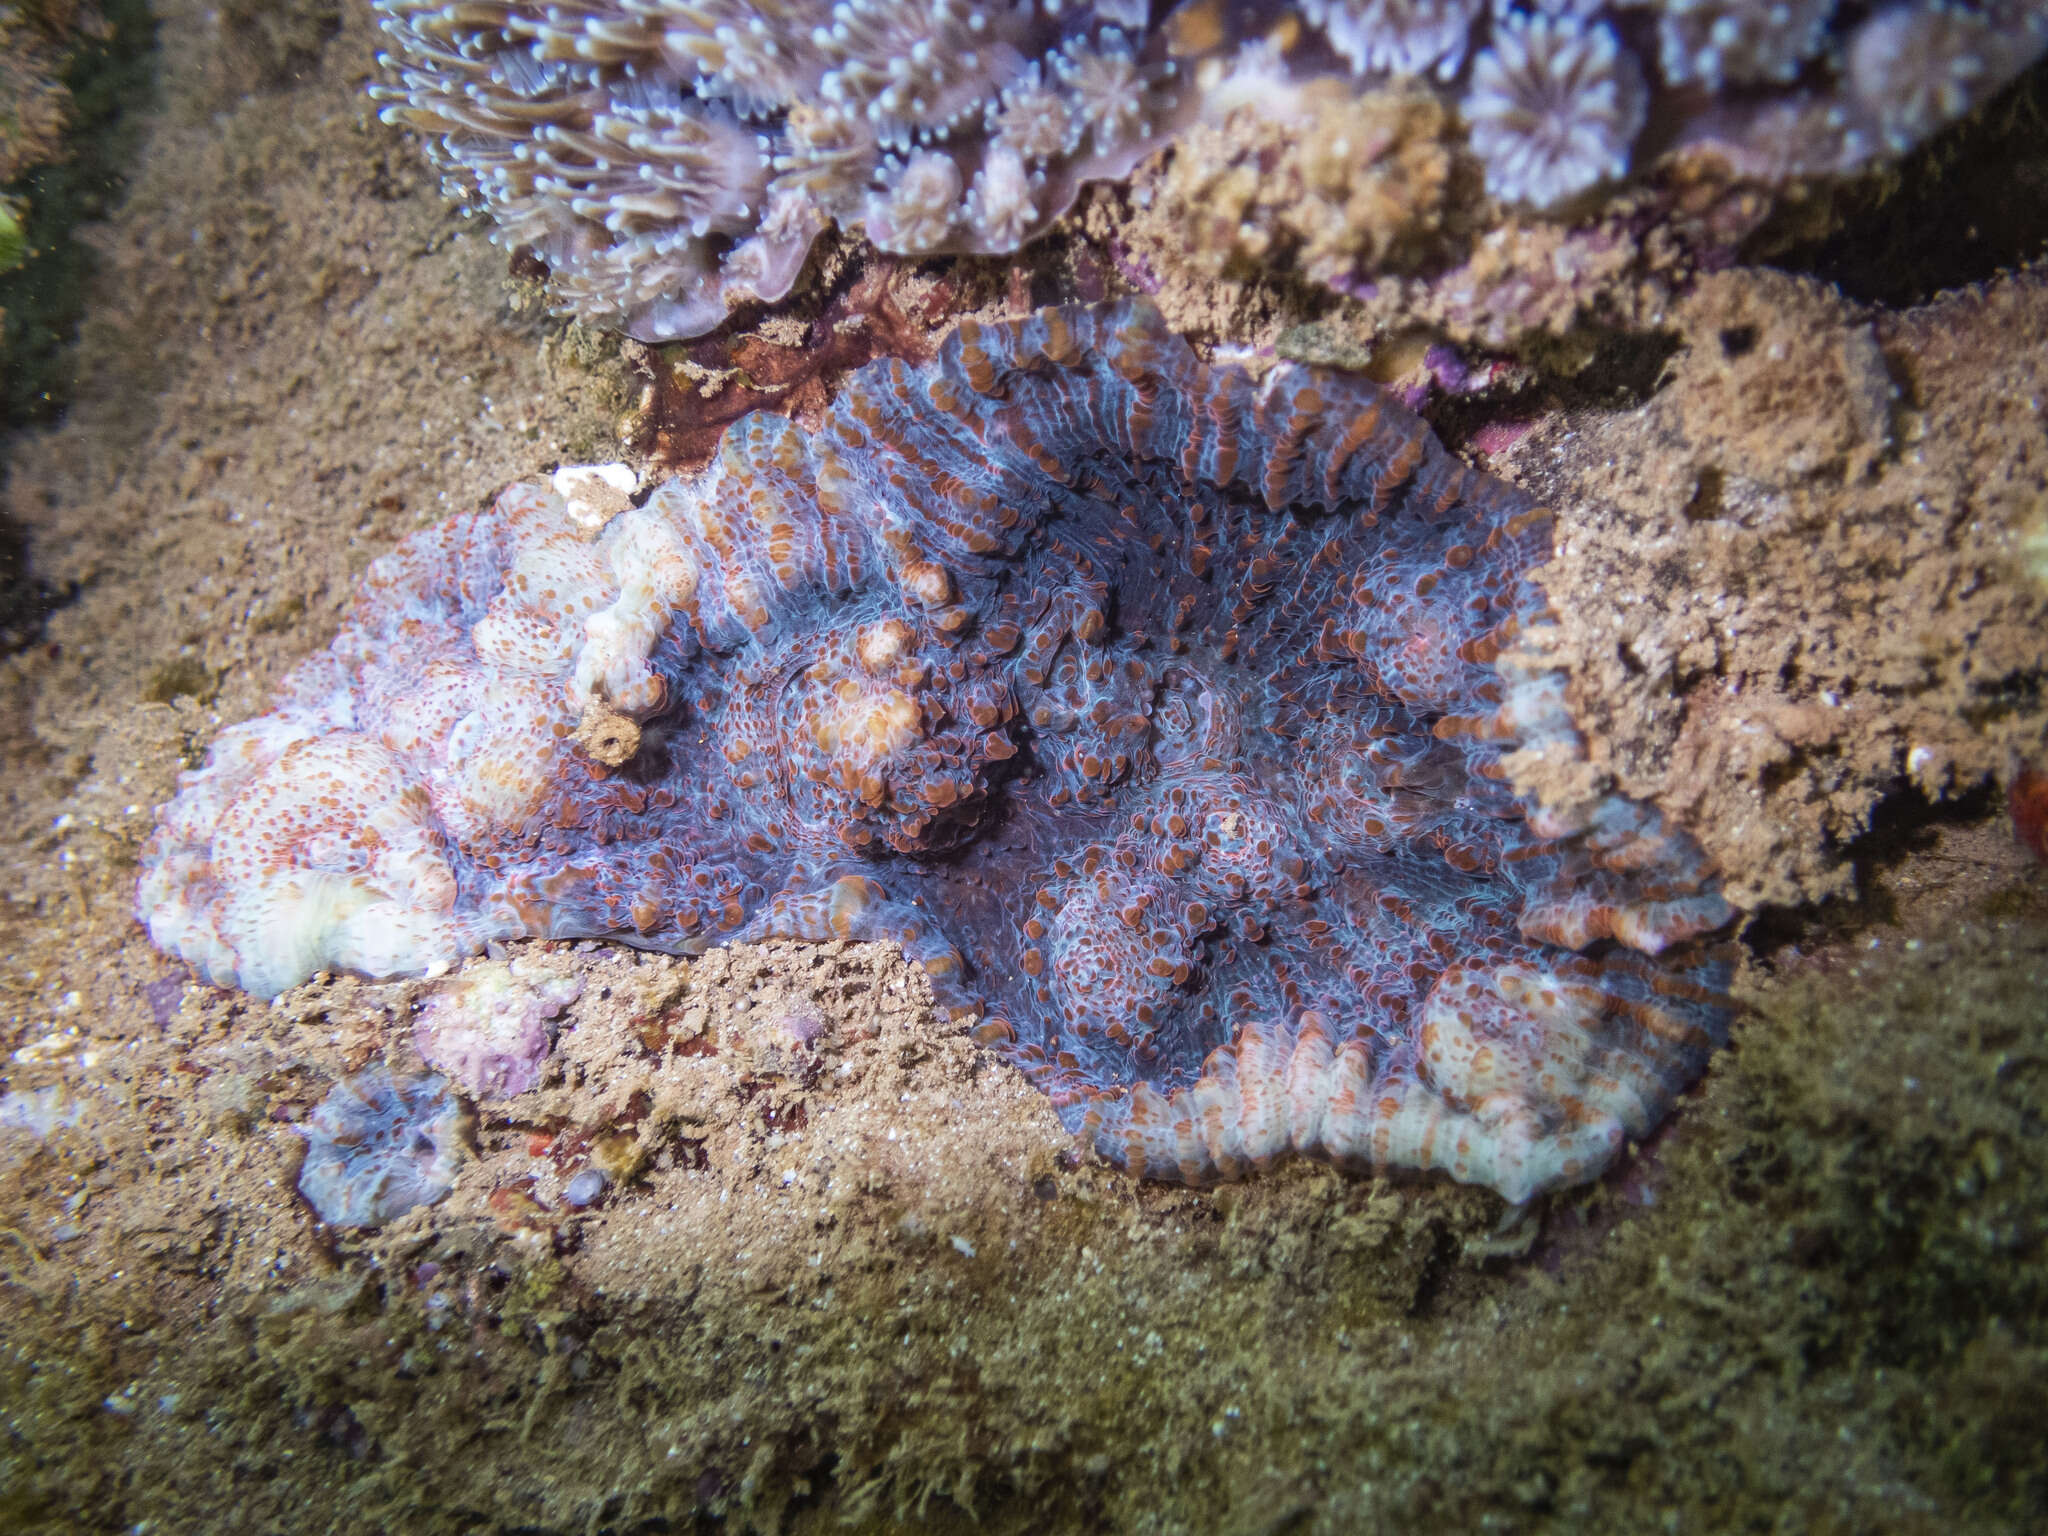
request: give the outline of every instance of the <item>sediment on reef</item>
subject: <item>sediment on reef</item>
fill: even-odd
[[[2036,1003],[2048,971],[2048,895],[2036,873],[1973,900],[1929,937],[1902,937],[1753,989],[1754,1016],[1696,1104],[1620,1181],[1551,1208],[1529,1253],[1492,1235],[1498,1204],[1469,1190],[1359,1182],[1301,1169],[1213,1197],[1146,1188],[1071,1161],[1041,1105],[918,1007],[915,977],[870,952],[740,952],[694,969],[620,956],[584,962],[587,978],[630,1006],[574,1024],[584,1043],[629,1038],[630,1008],[675,994],[743,1060],[690,1136],[657,1154],[648,1185],[580,1216],[532,1168],[527,1128],[486,1126],[455,1198],[364,1239],[307,1245],[300,1213],[238,1189],[291,1176],[290,1140],[269,1114],[404,1009],[353,983],[307,990],[258,1025],[195,990],[168,1026],[173,1045],[130,1055],[132,1109],[99,1094],[28,1150],[9,1137],[11,1210],[7,1513],[18,1529],[192,1519],[232,1494],[253,1530],[369,1523],[423,1531],[625,1529],[716,1513],[747,1529],[907,1519],[998,1528],[1228,1528],[1269,1515],[1278,1496],[1307,1530],[1386,1520],[1572,1522],[1577,1529],[1776,1518],[1971,1529],[2037,1516],[2047,1495],[2020,1407],[2048,1373],[2038,1246],[2048,1222],[2038,1118],[2048,1062]],[[824,1015],[831,1043],[816,1085],[759,1073],[781,1002],[799,988]],[[83,1236],[53,1240],[35,1221],[66,1190]],[[185,1063],[205,1075],[181,1102],[155,1086]],[[152,1144],[154,1180],[123,1172]]]
[[[412,149],[362,102],[376,40],[362,5],[289,33],[261,80],[229,68],[221,19],[180,0],[162,7],[168,100],[103,250],[69,419],[11,443],[4,499],[42,578],[78,595],[0,667],[0,1022],[0,1525],[25,1531],[165,1529],[501,1531],[839,1527],[1356,1530],[1380,1524],[1608,1531],[1773,1524],[1989,1533],[2048,1522],[2032,1404],[2048,1392],[2048,1147],[2048,874],[2014,839],[1997,790],[2041,741],[2042,361],[2042,273],[2023,270],[1906,310],[1866,309],[1809,280],[1748,268],[1659,291],[1653,364],[1623,390],[1522,375],[1497,416],[1440,415],[1454,441],[1553,502],[1564,522],[1547,582],[1601,774],[1685,817],[1759,903],[1803,903],[1752,930],[1738,1036],[1665,1130],[1606,1181],[1507,1226],[1497,1198],[1438,1182],[1353,1180],[1300,1166],[1212,1195],[1142,1185],[1080,1157],[1042,1097],[926,1008],[922,979],[886,949],[785,945],[675,960],[587,946],[521,946],[520,959],[582,984],[559,1021],[557,1079],[478,1115],[450,1196],[365,1237],[320,1228],[297,1196],[301,1115],[369,1061],[411,1072],[421,985],[319,979],[272,1007],[201,986],[151,948],[131,917],[136,850],[181,770],[334,632],[365,564],[405,534],[566,459],[689,460],[754,391],[815,411],[847,366],[924,349],[961,313],[1009,314],[1084,285],[1121,292],[1094,201],[1044,249],[1046,265],[877,263],[822,251],[815,305],[692,347],[638,354],[538,317],[528,285],[444,207]],[[1329,299],[1230,284],[1162,293],[1209,356],[1330,319]],[[577,1160],[603,1159],[612,1183],[586,1207],[564,1199]]]

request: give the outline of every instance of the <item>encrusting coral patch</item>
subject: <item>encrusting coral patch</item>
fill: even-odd
[[[1199,120],[1220,123],[1241,109],[1293,125],[1304,117],[1297,93],[1324,81],[1364,95],[1408,81],[1454,109],[1494,198],[1532,210],[1562,209],[1674,152],[1709,154],[1762,181],[1846,174],[1909,148],[1986,100],[2048,47],[2048,17],[2037,0],[1996,0],[1981,8],[1924,0],[1871,9],[1812,0],[1665,0],[1617,7],[1581,0],[1487,6],[1475,0],[1312,0],[1301,11],[1200,0],[1166,8],[1157,27],[1143,5],[968,0],[586,0],[570,7],[527,0],[377,0],[390,45],[383,117],[419,132],[453,192],[491,215],[499,241],[546,264],[564,309],[651,340],[703,334],[741,302],[778,300],[792,290],[814,237],[834,221],[899,254],[1014,251],[1069,207],[1085,181],[1117,180]]]
[[[958,330],[930,370],[868,366],[813,435],[765,413],[738,422],[712,464],[592,528],[588,502],[533,483],[412,539],[377,564],[342,636],[285,683],[275,712],[225,732],[170,806],[145,854],[139,906],[154,938],[220,983],[272,994],[330,966],[376,975],[441,971],[494,938],[616,935],[671,951],[759,937],[892,939],[928,969],[942,1002],[985,1013],[979,1035],[1029,1072],[1106,1154],[1156,1176],[1207,1183],[1296,1152],[1354,1166],[1440,1168],[1516,1199],[1591,1176],[1659,1118],[1726,1032],[1726,961],[1687,944],[1732,916],[1695,847],[1645,806],[1609,795],[1545,813],[1504,787],[1503,753],[1569,761],[1581,751],[1557,673],[1517,652],[1547,617],[1527,573],[1549,555],[1549,512],[1456,461],[1390,396],[1344,374],[1204,368],[1149,308],[1123,306]],[[578,736],[593,703],[638,727],[622,754]]]
[[[414,1039],[423,1061],[452,1077],[469,1094],[484,1097],[513,1097],[528,1090],[537,1081],[552,1044],[548,1024],[581,995],[582,983],[577,977],[540,974],[527,962],[489,960],[466,967],[460,977],[443,984],[420,1004]]]
[[[336,1084],[299,1129],[308,1146],[297,1187],[322,1221],[348,1227],[379,1226],[415,1207],[437,1202],[451,1190],[462,1155],[463,1107],[442,1077],[396,1079],[383,1064],[374,1064]]]

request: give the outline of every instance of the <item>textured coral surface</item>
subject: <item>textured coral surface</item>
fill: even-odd
[[[1333,82],[1352,93],[1412,80],[1455,109],[1488,193],[1502,203],[1562,211],[1676,150],[1766,183],[1849,172],[1908,148],[1988,99],[2048,46],[2042,0],[1996,0],[1977,8],[1927,0],[1877,7],[1754,0],[1539,0],[1513,7],[1457,0],[1312,0],[1300,10],[1213,0],[1163,6],[952,0],[581,0],[573,5],[378,0],[390,41],[384,117],[418,130],[453,192],[489,213],[504,244],[545,261],[566,309],[652,339],[703,334],[742,302],[781,299],[797,280],[812,239],[834,219],[893,252],[1012,252],[1070,206],[1083,180],[1117,180],[1201,116],[1221,122],[1238,109],[1302,130],[1301,88]],[[1343,212],[1343,244],[1362,257],[1439,201],[1441,175],[1419,143]],[[1319,133],[1326,165],[1378,160],[1385,146]]]
[[[1046,1098],[930,1007],[927,980],[886,945],[736,944],[692,959],[527,940],[517,958],[584,979],[534,1090],[478,1106],[473,1148],[445,1199],[367,1231],[324,1227],[296,1193],[308,1113],[369,1061],[411,1077],[424,982],[311,981],[272,1004],[198,983],[133,922],[134,860],[178,774],[338,631],[370,559],[517,478],[618,454],[603,352],[506,304],[503,258],[444,209],[413,145],[362,106],[378,36],[367,4],[346,0],[341,33],[299,77],[209,96],[205,59],[225,45],[211,0],[151,0],[163,23],[165,104],[127,204],[103,230],[77,406],[57,429],[12,438],[0,500],[29,535],[34,569],[77,594],[0,673],[0,1527],[34,1536],[113,1530],[536,1536],[597,1531],[1281,1531],[1857,1531],[1996,1536],[2048,1526],[2038,1405],[2048,1394],[2048,872],[2015,842],[2002,784],[1858,855],[1860,896],[1752,951],[1741,993],[1756,1010],[1683,1107],[1610,1177],[1539,1204],[1503,1254],[1498,1196],[1446,1180],[1356,1180],[1305,1163],[1211,1192],[1141,1181],[1076,1158]],[[1711,777],[1657,766],[1678,711],[1739,680],[1744,702],[1835,685],[1881,628],[1802,600],[1842,585],[1814,552],[1837,507],[1856,513],[1849,565],[1935,640],[1969,632],[2015,648],[2025,610],[1997,594],[1996,527],[2030,591],[2043,592],[2037,415],[2048,299],[2037,271],[1909,312],[1862,316],[1897,380],[1898,506],[1922,492],[1963,545],[1902,522],[1818,465],[1797,478],[1813,516],[1682,519],[1692,467],[1638,493],[1602,474],[1667,451],[1630,402],[1585,401],[1532,443],[1560,460],[1548,594],[1576,641],[1574,719],[1644,795]],[[1740,574],[1704,558],[1737,535],[1749,579],[1710,668],[1669,673],[1641,650],[1677,597]],[[1732,878],[1767,873],[1810,825],[1797,774],[1776,783],[1771,840],[1721,835],[1745,783],[1731,774],[1700,807]],[[1806,338],[1838,347],[1842,325],[1759,283],[1748,362],[1795,381]],[[1938,684],[1893,694],[1921,731],[1962,709],[1991,735],[2043,717],[2039,691],[1975,695],[1946,662]],[[1821,704],[1802,770],[1851,749],[1859,794],[1889,769],[1863,719]],[[1739,414],[1711,461],[1774,482],[1786,423]],[[1265,311],[1212,302],[1191,330],[1254,346]],[[1692,740],[1768,743],[1746,709],[1697,709]],[[1783,642],[1838,633],[1825,678],[1781,674]],[[1719,372],[1721,300],[1685,336]],[[617,1176],[595,1207],[576,1209],[571,1187],[600,1161]],[[802,1049],[781,1021],[806,1008],[826,1029]],[[1947,266],[1941,285],[1991,278],[1991,259]],[[1980,212],[1943,219],[1954,253]]]
[[[1193,104],[1161,39],[1145,36],[1146,8],[1118,0],[1100,5],[975,4],[972,0],[800,0],[554,5],[380,0],[396,83],[378,87],[387,120],[418,129],[457,196],[474,197],[499,225],[499,238],[547,263],[569,308],[651,339],[702,334],[737,303],[781,298],[796,280],[814,237],[834,219],[860,227],[885,251],[1011,251],[1070,205],[1083,180],[1124,175]]]
[[[2048,498],[2048,424],[2039,408],[2048,380],[2036,336],[2048,311],[2048,285],[2039,269],[1902,314],[1862,313],[1826,286],[1778,272],[1730,272],[1707,281],[1676,313],[1684,344],[1659,395],[1638,409],[1545,422],[1498,466],[1558,509],[1560,552],[1543,581],[1559,620],[1549,653],[1573,677],[1572,702],[1601,783],[1678,811],[1726,874],[1730,899],[1747,908],[1804,902],[1853,890],[1858,843],[1882,812],[1963,796],[2048,752],[2048,589],[2029,576],[2025,539]],[[1587,792],[1530,767],[1546,800]]]
[[[1548,554],[1548,512],[1461,464],[1376,387],[1329,373],[1208,370],[1142,306],[961,329],[926,373],[887,363],[864,370],[815,436],[771,415],[740,422],[711,468],[593,524],[577,498],[523,485],[381,560],[343,636],[287,682],[277,712],[225,733],[164,817],[145,859],[139,906],[155,938],[219,982],[273,994],[328,966],[382,976],[442,969],[494,937],[620,935],[674,950],[730,938],[893,938],[935,975],[942,998],[988,1009],[982,1037],[1011,1051],[1105,1150],[1149,1173],[1204,1182],[1298,1151],[1347,1164],[1441,1168],[1517,1197],[1593,1174],[1657,1120],[1726,1029],[1721,967],[1704,957],[1659,967],[1639,958],[1720,926],[1731,914],[1690,844],[1645,808],[1610,796],[1532,819],[1498,783],[1503,749],[1568,761],[1578,750],[1557,676],[1509,650],[1546,616],[1526,573]]]
[[[323,1221],[349,1227],[381,1225],[418,1206],[434,1203],[449,1193],[461,1156],[462,1105],[439,1076],[397,1080],[381,1062],[337,1083],[300,1128],[308,1146],[297,1187]]]

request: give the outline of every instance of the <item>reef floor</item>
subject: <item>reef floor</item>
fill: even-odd
[[[2017,841],[1998,785],[2048,741],[2039,542],[2048,535],[2048,270],[2010,271],[1904,311],[1866,311],[1802,276],[1738,267],[1693,287],[1657,327],[1664,363],[1626,389],[1524,397],[1452,442],[1558,506],[1559,555],[1547,575],[1597,772],[1691,825],[1751,907],[1737,1038],[1666,1127],[1603,1182],[1516,1214],[1483,1190],[1296,1168],[1208,1194],[1142,1184],[1085,1156],[1038,1093],[930,1009],[923,976],[887,947],[770,945],[682,960],[591,944],[512,946],[537,968],[582,979],[542,1086],[479,1114],[452,1194],[364,1237],[321,1228],[296,1192],[302,1119],[336,1079],[378,1057],[412,1069],[414,984],[319,978],[269,1005],[204,986],[152,948],[131,914],[137,850],[180,771],[334,631],[365,564],[406,533],[560,463],[703,452],[734,383],[695,351],[657,358],[548,319],[362,96],[377,40],[364,5],[285,7],[267,29],[176,0],[160,7],[163,95],[122,210],[91,234],[100,258],[68,419],[8,442],[0,506],[59,605],[0,672],[0,1523],[10,1530],[540,1532],[877,1528],[1262,1532],[1372,1529],[2005,1531],[2048,1527],[2048,1263],[2048,870]],[[874,263],[822,249],[809,319],[833,315],[834,366],[923,347],[960,313],[1006,313],[1098,277],[1087,205],[1033,262]],[[1218,283],[1160,296],[1205,347],[1252,347],[1329,316],[1323,300]],[[827,390],[786,316],[725,344],[799,412]],[[595,1205],[564,1200],[567,1171],[593,1161],[614,1177]]]

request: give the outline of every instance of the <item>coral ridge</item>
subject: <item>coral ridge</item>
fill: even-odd
[[[521,484],[380,559],[343,635],[290,678],[273,713],[225,732],[163,817],[145,858],[139,905],[155,939],[222,983],[271,994],[329,966],[378,975],[440,971],[497,937],[614,935],[672,951],[759,937],[894,939],[1100,1146],[1148,1173],[1206,1183],[1296,1152],[1354,1165],[1442,1168],[1516,1198],[1592,1175],[1658,1118],[1726,1031],[1726,962],[1690,943],[1731,916],[1695,846],[1647,807],[1612,796],[1538,809],[1504,787],[1507,751],[1571,761],[1584,750],[1564,703],[1563,677],[1528,646],[1547,614],[1528,573],[1549,554],[1549,513],[1451,456],[1389,395],[1345,374],[1207,368],[1142,305],[961,326],[926,372],[885,361],[858,372],[816,433],[763,413],[741,420],[702,474],[671,481],[593,530],[550,486]],[[597,756],[580,726],[593,704],[638,724],[629,748]]]

